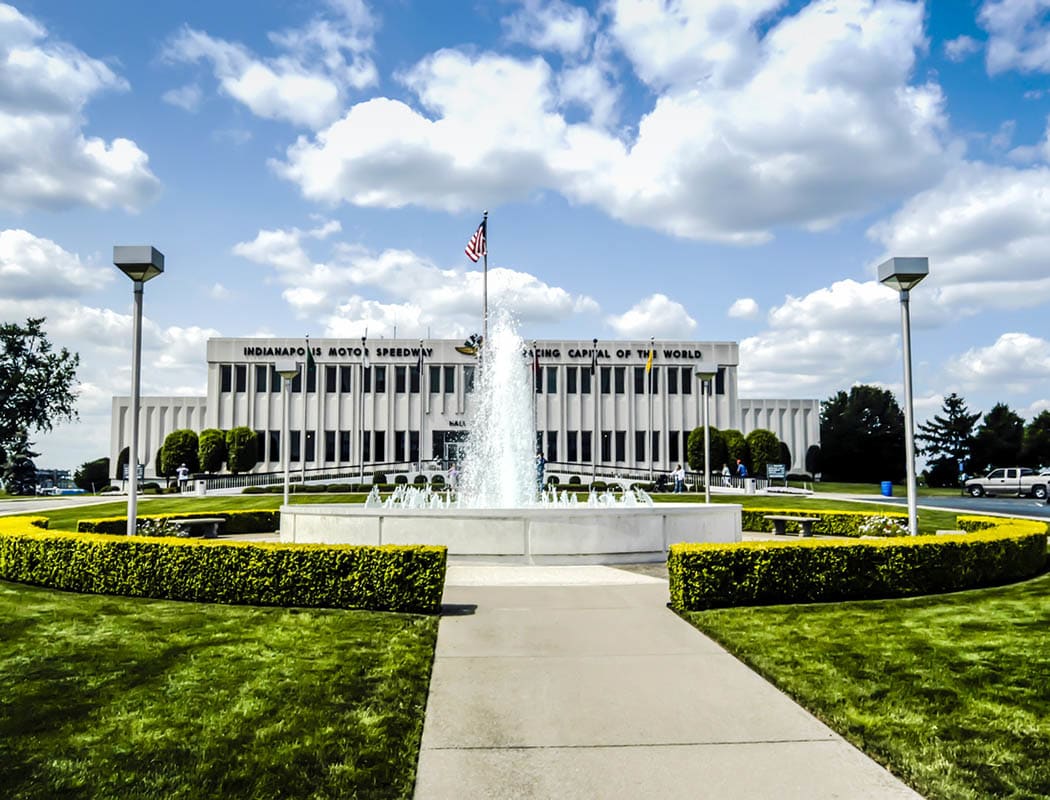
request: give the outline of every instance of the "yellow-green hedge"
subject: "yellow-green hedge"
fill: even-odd
[[[33,531],[27,523],[18,531],[8,524],[0,533],[0,579],[77,592],[231,604],[347,608],[424,613],[439,611],[446,569],[445,547],[312,545],[117,536],[98,534]]]
[[[0,533],[11,531],[22,531],[34,527],[42,529],[48,529],[49,518],[45,517],[31,516],[5,516],[0,518]]]
[[[895,512],[888,512],[799,509],[767,508],[746,508],[742,508],[742,529],[748,531],[768,532],[774,530],[771,520],[764,519],[765,515],[777,515],[818,518],[817,522],[813,523],[812,530],[814,534],[855,537],[862,536],[858,526],[868,519],[879,518],[907,520],[907,514]],[[787,522],[787,531],[798,531],[797,523]]]
[[[273,509],[255,509],[253,510],[229,510],[213,512],[173,513],[136,516],[137,525],[148,519],[158,520],[175,519],[210,518],[222,517],[226,520],[222,527],[222,532],[228,534],[274,532],[280,529],[280,511]],[[77,524],[77,532],[126,535],[127,525],[126,515],[100,518],[79,520]]]
[[[671,604],[677,610],[697,610],[712,607],[880,598],[946,592],[1010,582],[1037,575],[1044,568],[1047,556],[1047,527],[1044,523],[1020,520],[997,520],[995,528],[971,534],[866,539],[862,541],[769,541],[728,544],[677,544],[670,547],[668,564]]]

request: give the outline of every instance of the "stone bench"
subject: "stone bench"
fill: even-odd
[[[199,527],[204,529],[202,535],[203,538],[217,538],[219,525],[225,522],[225,518],[206,518],[169,519],[168,522],[179,527],[180,529],[188,534],[192,533],[193,529]]]
[[[794,522],[799,524],[801,530],[800,535],[804,537],[809,537],[813,535],[812,530],[812,524],[820,520],[820,518],[810,517],[803,517],[784,515],[764,515],[764,519],[771,521],[774,527],[774,533],[777,535],[787,535],[786,526],[786,522]]]

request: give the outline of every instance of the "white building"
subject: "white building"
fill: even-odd
[[[790,447],[793,469],[802,471],[807,448],[819,442],[819,400],[741,399],[737,387],[738,344],[730,342],[655,342],[651,395],[646,370],[649,341],[538,341],[525,355],[539,365],[535,373],[537,438],[549,462],[619,469],[654,469],[667,472],[685,461],[688,433],[702,423],[701,396],[694,370],[698,364],[720,365],[710,401],[710,424],[719,429],[769,429]],[[290,397],[290,460],[295,471],[330,470],[362,464],[405,468],[416,462],[458,458],[457,444],[466,436],[477,357],[456,340],[404,340],[310,339],[313,364],[292,382]],[[254,472],[279,472],[284,393],[273,362],[292,359],[305,366],[308,346],[303,339],[253,339],[223,338],[208,340],[208,388],[206,397],[142,397],[140,415],[140,459],[147,475],[155,475],[155,455],[171,430],[248,427],[257,432],[260,458]],[[113,397],[110,462],[115,472],[119,454],[130,439],[129,397]]]

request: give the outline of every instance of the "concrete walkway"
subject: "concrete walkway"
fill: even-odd
[[[919,798],[917,794],[666,608],[667,581],[606,567],[469,567],[452,565],[445,591],[446,615],[442,618],[423,734],[415,797],[421,800],[436,798],[763,798],[819,800],[823,798]]]

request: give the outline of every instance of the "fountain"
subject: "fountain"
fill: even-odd
[[[281,541],[294,542],[366,544],[442,544],[448,546],[450,559],[464,561],[559,564],[664,561],[669,544],[686,541],[727,542],[740,541],[741,519],[740,505],[656,504],[644,491],[628,489],[619,494],[591,491],[584,502],[571,492],[558,491],[552,487],[539,491],[535,463],[532,382],[524,345],[508,313],[496,313],[475,384],[474,404],[469,413],[469,438],[458,490],[402,485],[384,499],[374,487],[363,505],[341,504],[288,505],[281,508]]]

